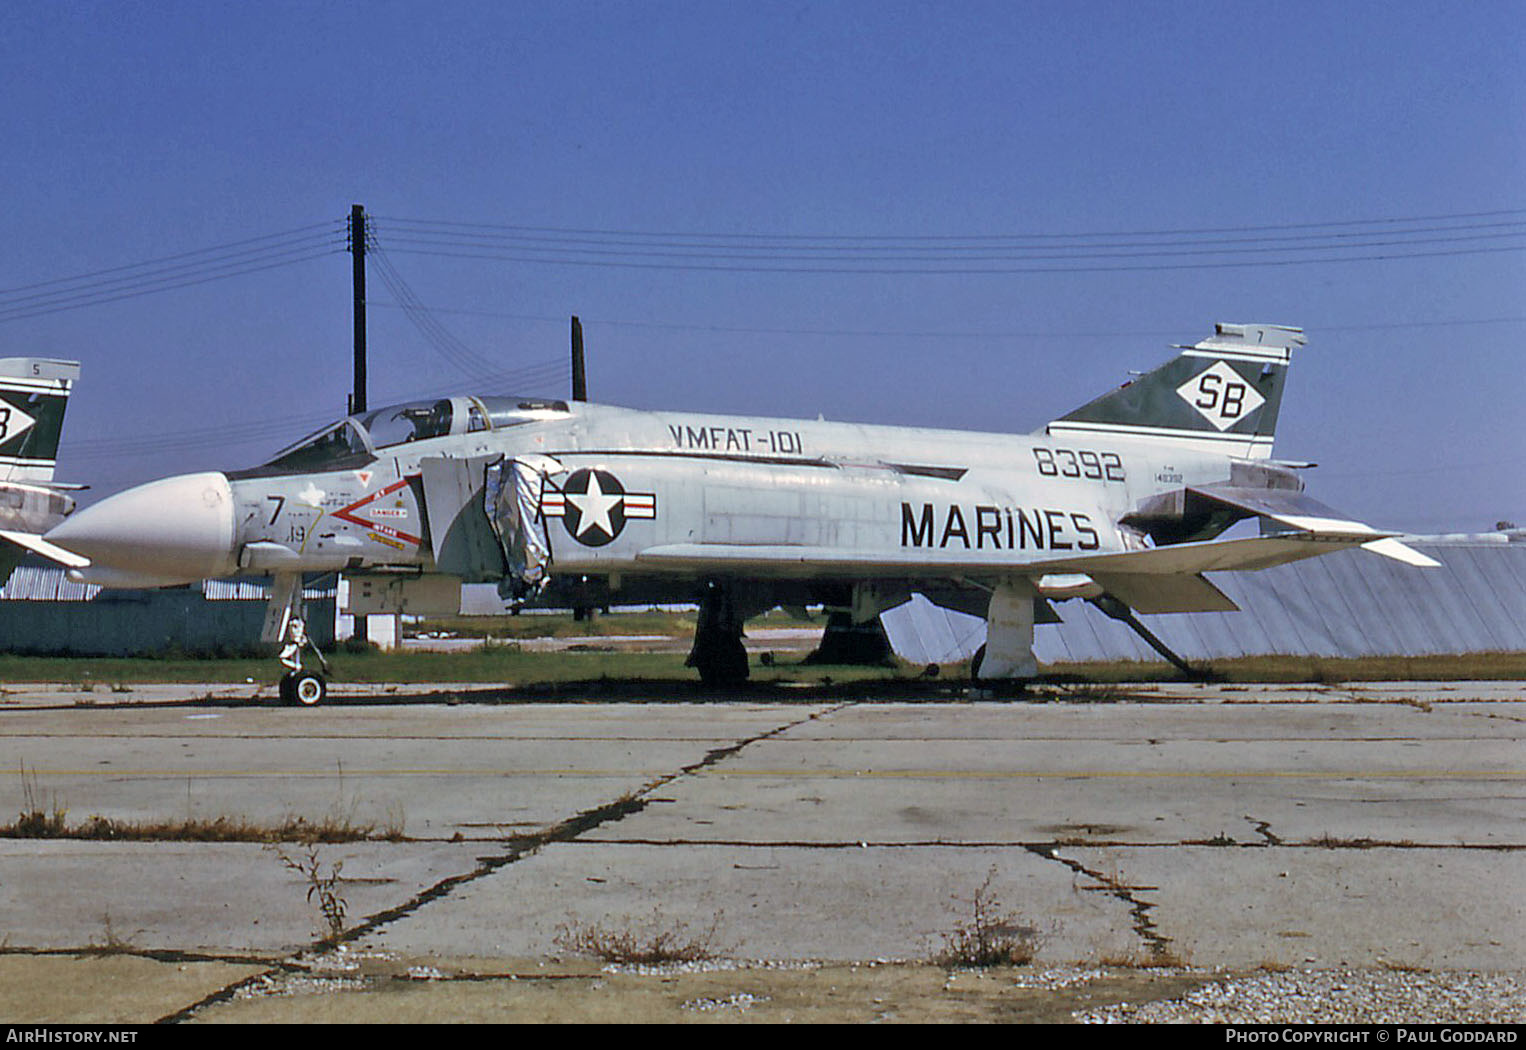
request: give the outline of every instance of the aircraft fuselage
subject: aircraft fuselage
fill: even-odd
[[[693,575],[680,557],[660,561],[645,552],[689,546],[829,550],[882,563],[904,557],[908,571],[935,569],[942,560],[1000,569],[1015,558],[1138,549],[1141,533],[1119,522],[1133,507],[1185,485],[1226,481],[1231,458],[1119,439],[1097,442],[929,429],[640,411],[577,402],[506,426],[425,438],[378,448],[339,469],[300,471],[270,469],[180,476],[136,488],[76,515],[58,541],[108,511],[122,520],[116,544],[74,536],[77,548],[106,564],[101,581],[179,582],[243,572],[437,570],[431,532],[451,525],[425,498],[424,474],[442,460],[476,464],[501,458],[545,457],[561,468],[539,502],[555,574]],[[828,575],[807,562],[781,560],[764,574],[788,578]],[[497,579],[494,567],[485,564],[462,578]]]

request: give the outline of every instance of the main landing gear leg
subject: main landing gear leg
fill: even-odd
[[[327,697],[327,684],[324,674],[302,668],[302,651],[309,647],[326,673],[328,666],[321,652],[308,635],[301,615],[301,578],[299,574],[282,573],[273,579],[261,640],[281,642],[279,662],[286,670],[279,682],[279,696],[284,703],[302,706],[317,706]]]
[[[734,599],[728,587],[716,581],[708,581],[701,597],[694,643],[685,665],[697,669],[702,682],[708,686],[736,685],[746,681],[749,675],[748,658],[742,642],[742,621],[736,614]]]
[[[972,677],[978,681],[1031,679],[1037,676],[1037,663],[1033,652],[1034,630],[1034,594],[1030,589],[1012,584],[1000,584],[992,591],[987,614],[987,640],[972,662]]]
[[[863,623],[855,622],[851,613],[844,611],[829,612],[829,618],[818,647],[802,660],[802,664],[825,664],[871,666],[893,666],[893,652],[881,620],[878,615]]]

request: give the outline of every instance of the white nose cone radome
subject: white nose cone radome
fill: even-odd
[[[89,582],[93,570],[102,570],[102,584],[108,575],[120,578],[154,578],[164,584],[189,582],[234,573],[238,567],[233,553],[234,517],[232,492],[228,479],[222,473],[206,472],[166,478],[127,490],[72,515],[46,535],[50,542],[91,559],[92,566],[79,575]]]

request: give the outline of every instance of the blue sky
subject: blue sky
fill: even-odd
[[[1518,4],[960,3],[10,3],[0,10],[0,356],[47,355],[84,362],[60,457],[60,477],[92,484],[91,498],[165,473],[249,465],[344,409],[350,381],[350,271],[339,223],[354,202],[368,206],[385,259],[450,335],[426,337],[371,268],[371,403],[439,392],[510,392],[481,376],[506,372],[514,392],[563,395],[568,314],[584,318],[594,399],[643,406],[1027,432],[1206,334],[1218,319],[1306,326],[1279,428],[1278,455],[1321,463],[1308,481],[1316,497],[1377,524],[1422,532],[1488,529],[1500,517],[1526,524],[1522,346],[1526,314],[1526,11]],[[576,229],[627,242],[769,237],[834,258],[883,238],[915,238],[902,255],[961,245],[952,274],[929,264],[815,265],[812,272],[759,272],[725,263],[646,258],[606,245],[583,266],[497,247],[489,259],[458,256],[472,236],[500,245],[504,227],[540,227],[566,251]],[[1416,244],[1350,250],[1179,256],[1126,270],[1072,260],[979,265],[990,235],[1159,235],[1166,240],[1292,236],[1294,226],[1385,244],[1397,219],[1434,232]],[[32,285],[252,239],[260,251],[292,245],[273,267],[169,290],[39,312]],[[114,274],[99,275],[64,287],[98,292]]]

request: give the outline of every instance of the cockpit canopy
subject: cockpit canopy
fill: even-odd
[[[374,459],[380,450],[415,442],[505,428],[564,415],[569,411],[566,402],[532,398],[459,396],[398,404],[342,419],[283,449],[255,471],[262,475],[359,468]]]

